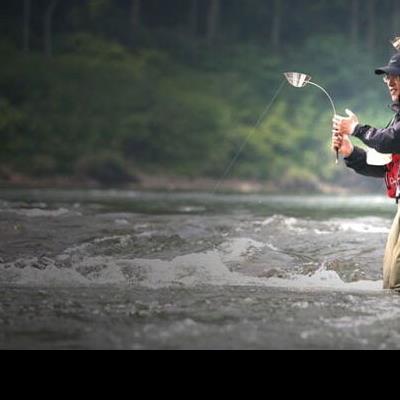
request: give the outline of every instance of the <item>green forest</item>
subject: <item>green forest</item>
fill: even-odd
[[[386,125],[391,116],[390,99],[380,78],[374,75],[375,68],[386,64],[394,50],[389,41],[400,33],[400,1],[394,0],[115,0],[2,0],[0,6],[0,180],[9,182],[15,174],[36,178],[61,176],[86,177],[107,185],[133,183],[140,173],[155,175],[168,174],[190,178],[205,177],[218,180],[242,145],[243,149],[228,177],[274,183],[280,187],[314,188],[319,183],[345,183],[348,175],[344,167],[336,167],[330,145],[332,111],[327,98],[314,88],[295,89],[286,84],[257,130],[255,124],[283,83],[283,71],[298,71],[308,73],[333,96],[339,113],[349,108],[359,115],[362,122],[377,126]]]

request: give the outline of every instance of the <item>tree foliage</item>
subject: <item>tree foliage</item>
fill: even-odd
[[[250,138],[231,173],[235,176],[270,180],[295,178],[331,180],[339,176],[332,163],[320,161],[334,158],[329,149],[331,116],[329,104],[320,92],[309,86],[301,91],[286,87],[257,131],[254,125],[282,81],[282,71],[299,70],[312,74],[314,81],[326,87],[336,100],[339,111],[350,107],[367,122],[384,124],[391,114],[384,106],[388,101],[385,89],[373,75],[374,67],[385,64],[391,51],[388,41],[398,33],[394,15],[398,15],[398,1],[368,1],[365,8],[359,0],[350,2],[342,0],[312,2],[304,0],[171,0],[167,2],[159,0],[84,0],[56,1],[52,0],[18,1],[4,0],[0,6],[0,53],[3,61],[0,70],[0,164],[28,173],[49,174],[72,174],[83,165],[89,170],[87,159],[97,166],[95,158],[118,160],[113,165],[173,172],[188,175],[203,175],[219,177],[245,140]]]

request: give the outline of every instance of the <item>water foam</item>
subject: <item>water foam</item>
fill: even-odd
[[[63,208],[60,208],[56,210],[48,210],[39,208],[25,209],[15,209],[9,208],[11,209],[1,209],[0,212],[12,213],[26,217],[32,218],[51,217],[55,218],[60,217],[67,216],[65,215],[72,216],[79,216],[83,215],[79,212],[73,211]]]
[[[38,286],[57,285],[65,286],[74,285],[127,285],[157,288],[178,286],[183,287],[189,287],[205,285],[220,286],[255,286],[306,289],[324,289],[346,291],[381,291],[382,282],[364,281],[345,283],[335,271],[328,270],[324,265],[312,275],[293,274],[284,278],[272,277],[268,278],[248,275],[242,272],[236,272],[229,267],[230,263],[245,263],[258,252],[265,248],[272,249],[267,243],[263,243],[247,238],[240,238],[228,240],[216,248],[203,252],[189,254],[176,257],[171,260],[151,259],[127,259],[108,256],[90,256],[90,246],[110,242],[125,247],[130,241],[130,236],[116,236],[98,239],[92,243],[82,245],[64,252],[54,259],[44,258],[21,259],[11,263],[0,263],[0,283],[5,284],[28,285]]]
[[[311,275],[304,275],[294,274],[289,279],[275,278],[269,278],[266,286],[270,286],[282,288],[313,289],[328,289],[342,291],[381,291],[383,286],[383,281],[370,281],[344,282],[336,272],[328,270],[324,268],[321,268]]]
[[[274,229],[282,229],[289,233],[292,232],[300,235],[310,233],[319,236],[334,234],[338,232],[370,234],[388,234],[390,230],[390,223],[387,219],[375,217],[366,217],[346,219],[337,218],[333,218],[327,221],[319,221],[304,219],[299,219],[278,214],[276,214],[262,221],[256,221],[252,224],[256,227],[254,232],[259,233],[263,229],[273,228]]]
[[[256,254],[260,250],[268,245],[251,239],[243,238],[238,238],[227,241],[218,247],[222,260],[224,263],[239,261],[246,257],[250,257]]]
[[[390,231],[389,227],[385,226],[378,226],[373,224],[369,224],[364,222],[359,222],[355,221],[347,222],[341,221],[343,222],[338,222],[336,223],[340,230],[346,232],[366,233],[369,234],[383,233],[386,234]]]

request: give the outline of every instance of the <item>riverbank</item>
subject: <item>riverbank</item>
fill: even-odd
[[[219,180],[206,177],[188,177],[169,174],[150,174],[141,172],[136,174],[135,178],[131,182],[127,182],[122,184],[105,184],[94,179],[71,176],[32,177],[18,173],[3,173],[0,176],[0,188],[26,188],[31,189],[35,188],[42,189],[46,188],[63,189],[91,189],[120,188],[130,190],[155,191],[182,191],[219,192],[229,192],[246,194],[259,193],[275,194],[284,192],[326,194],[347,194],[352,191],[347,187],[316,181],[287,181],[281,182],[265,181],[246,179],[232,179]],[[360,191],[365,192],[362,188]]]
[[[151,172],[136,170],[134,175],[126,174],[126,178],[121,180],[119,175],[114,179],[110,177],[106,180],[92,178],[84,175],[71,175],[65,176],[59,175],[39,176],[31,176],[0,166],[0,188],[7,189],[7,188],[16,189],[21,188],[32,189],[36,188],[41,189],[103,189],[112,188],[147,191],[186,191],[209,192],[221,192],[250,194],[255,193],[276,194],[280,193],[327,194],[339,195],[357,192],[366,193],[371,192],[368,187],[363,187],[363,180],[355,179],[350,174],[349,179],[343,179],[337,184],[323,182],[315,178],[311,179],[301,178],[286,178],[280,177],[275,181],[269,181],[253,179],[240,179],[234,178],[218,179],[201,176],[184,176],[156,170]]]

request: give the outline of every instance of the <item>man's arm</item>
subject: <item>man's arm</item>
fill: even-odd
[[[376,166],[368,165],[366,159],[366,152],[362,149],[358,147],[354,147],[354,149],[350,156],[349,156],[344,159],[347,167],[352,169],[359,174],[366,176],[381,178],[385,176],[386,170],[386,166]]]
[[[400,120],[389,127],[382,129],[378,129],[371,127],[367,125],[357,125],[352,135],[360,139],[363,143],[381,153],[400,153]]]

